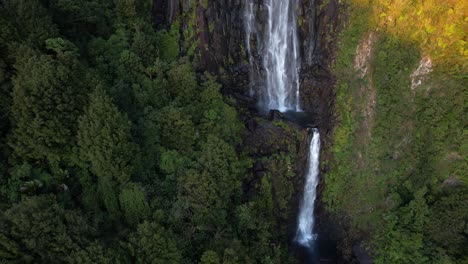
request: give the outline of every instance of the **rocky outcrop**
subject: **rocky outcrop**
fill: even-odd
[[[426,81],[429,79],[429,75],[432,71],[432,61],[430,57],[428,56],[423,56],[420,61],[419,64],[418,68],[410,75],[411,85],[411,90],[415,90],[420,86]]]
[[[245,121],[250,129],[245,131],[242,147],[242,151],[247,153],[255,161],[251,170],[252,175],[248,179],[244,187],[244,192],[247,200],[258,192],[258,188],[263,177],[269,177],[274,198],[275,212],[278,223],[279,232],[289,237],[293,237],[296,231],[297,215],[297,210],[300,197],[297,193],[302,193],[304,177],[302,176],[306,174],[307,164],[307,156],[310,138],[309,131],[300,127],[294,123],[283,120],[276,120],[272,121],[260,116],[255,116]]]

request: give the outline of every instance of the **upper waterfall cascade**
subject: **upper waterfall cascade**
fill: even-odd
[[[304,189],[303,199],[301,205],[298,220],[298,227],[296,237],[296,241],[303,246],[308,247],[312,244],[310,243],[315,240],[317,236],[314,232],[314,210],[317,191],[316,190],[319,180],[319,164],[320,142],[320,135],[318,130],[314,128],[313,131],[313,136],[310,144],[308,162],[309,162]]]
[[[265,0],[263,5],[256,4],[253,0],[247,0],[245,4],[244,15],[244,22],[246,34],[246,45],[249,58],[250,72],[250,90],[253,95],[252,83],[256,82],[254,73],[255,56],[252,55],[251,41],[252,35],[255,35],[257,52],[261,58],[258,63],[262,65],[262,71],[263,89],[259,89],[258,94],[259,103],[264,110],[276,109],[282,112],[289,111],[300,111],[300,85],[299,81],[300,59],[296,11],[298,6],[298,0]],[[265,11],[267,15],[266,21],[262,21],[262,23],[257,23],[259,10]],[[257,28],[260,24],[264,27],[261,29]]]

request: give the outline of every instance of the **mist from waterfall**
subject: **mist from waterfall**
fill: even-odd
[[[264,110],[276,109],[282,112],[289,111],[300,111],[300,85],[299,81],[300,59],[296,11],[298,7],[298,0],[265,0],[262,5],[255,5],[253,0],[247,0],[245,4],[244,11],[246,35],[246,42],[247,52],[249,57],[251,90],[253,90],[252,85],[254,81],[254,64],[255,60],[252,54],[251,43],[251,37],[254,32],[258,40],[256,48],[261,58],[261,64],[263,68],[262,77],[264,82],[263,89],[259,89],[258,99],[261,106]],[[266,21],[261,23],[257,23],[259,9],[267,14]],[[256,29],[257,24],[265,25],[261,30]]]
[[[303,198],[300,209],[298,220],[298,227],[295,240],[301,245],[305,247],[310,247],[313,241],[316,240],[317,236],[314,232],[314,210],[317,191],[316,190],[319,180],[319,165],[320,143],[320,135],[318,129],[314,128],[313,131],[313,136],[310,143],[308,162],[308,167],[304,189]]]

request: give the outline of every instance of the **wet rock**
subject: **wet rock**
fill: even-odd
[[[244,132],[242,145],[244,150],[250,155],[254,157],[258,160],[258,157],[267,156],[281,152],[294,154],[301,158],[303,153],[306,156],[308,144],[308,135],[306,130],[301,128],[295,124],[287,122],[287,126],[280,126],[262,118],[252,118],[250,121],[255,128],[250,128]]]
[[[254,132],[256,130],[257,126],[257,121],[256,123],[255,119],[251,118],[252,119],[247,120],[246,124],[246,128],[251,132]]]
[[[278,110],[270,110],[268,114],[268,120],[271,121],[279,121],[284,119],[284,117],[282,113]]]
[[[317,69],[307,68],[302,71],[301,90],[303,103],[302,103],[303,109],[315,117],[314,125],[321,128],[322,131],[328,131],[333,126],[334,94],[334,90],[333,88],[334,82],[331,76],[323,70],[318,75]]]
[[[157,29],[169,28],[172,22],[176,19],[180,12],[179,7],[179,0],[153,0],[152,14],[154,27]]]

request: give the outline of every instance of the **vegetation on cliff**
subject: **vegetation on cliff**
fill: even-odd
[[[347,21],[339,38],[338,52],[334,68],[337,80],[336,114],[338,123],[334,131],[332,153],[334,158],[330,163],[330,171],[325,177],[325,186],[323,197],[328,209],[348,223],[348,240],[353,241],[363,240],[377,263],[465,263],[468,259],[466,249],[468,245],[467,162],[468,148],[465,129],[466,125],[467,63],[466,38],[466,3],[461,1],[361,1],[350,1],[346,11]]]

